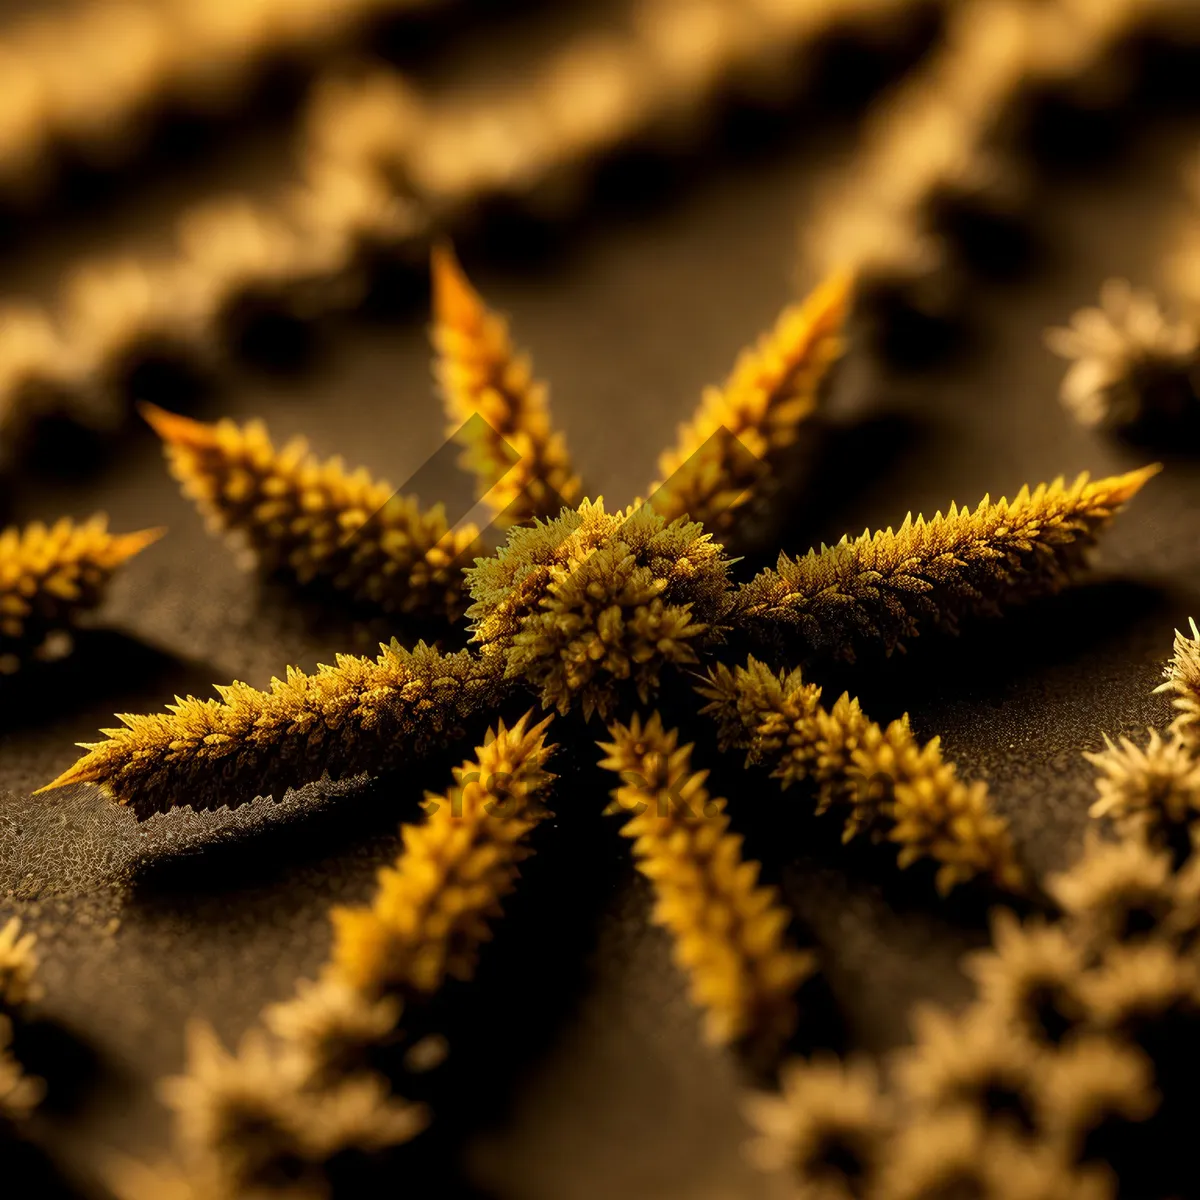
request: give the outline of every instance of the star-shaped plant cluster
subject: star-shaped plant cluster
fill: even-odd
[[[711,719],[720,751],[737,751],[845,833],[895,845],[899,867],[928,866],[930,890],[944,895],[964,883],[1024,902],[1037,895],[984,782],[963,779],[936,739],[920,739],[906,717],[881,726],[848,693],[828,700],[817,682],[827,664],[888,655],[923,634],[960,628],[1069,583],[1107,522],[1155,472],[1154,466],[1109,479],[1055,482],[851,537],[738,580],[737,539],[772,494],[840,356],[854,281],[838,274],[786,310],[682,428],[644,499],[610,510],[601,499],[576,499],[581,482],[528,360],[443,246],[433,254],[435,364],[449,425],[505,540],[490,553],[479,531],[336,460],[320,461],[299,441],[277,448],[261,422],[208,424],[147,407],[171,469],[212,527],[252,550],[264,575],[369,613],[412,613],[443,622],[448,637],[464,610],[470,639],[462,650],[391,642],[377,658],[343,655],[311,674],[291,668],[264,691],[233,681],[212,699],[180,698],[163,713],[126,716],[47,788],[93,784],[142,819],[183,806],[204,809],[241,805],[314,782],[391,772],[490,723],[486,736],[411,826],[369,905],[333,910],[334,947],[316,981],[305,981],[229,1054],[205,1025],[190,1029],[187,1069],[163,1091],[177,1115],[175,1158],[156,1167],[125,1163],[113,1183],[122,1197],[338,1196],[380,1152],[412,1140],[434,1115],[398,1097],[404,1080],[436,1066],[445,1051],[438,1039],[409,1032],[405,1012],[428,1002],[449,978],[468,979],[529,853],[529,835],[557,804],[551,765],[565,754],[556,726],[593,741],[636,865],[654,892],[653,919],[667,931],[709,1039],[772,1071],[798,1028],[799,995],[819,963],[798,941],[791,914],[734,832],[738,807],[711,793],[689,742],[653,707],[664,687],[692,684],[700,733]],[[885,1153],[869,1137],[887,1125],[867,1070],[815,1063],[784,1070],[779,1106],[813,1093],[890,1179],[919,1148],[890,1133]],[[1032,1166],[1091,1194],[1067,1157],[1037,1150]],[[966,1125],[943,1131],[971,1146],[986,1134]],[[498,717],[512,704],[532,706],[517,721]]]

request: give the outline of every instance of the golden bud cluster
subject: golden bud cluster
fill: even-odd
[[[744,504],[752,497],[760,499],[764,477],[777,467],[780,455],[796,442],[801,426],[817,407],[820,385],[845,348],[841,335],[851,301],[851,278],[836,272],[804,301],[784,308],[772,329],[756,345],[743,351],[723,387],[707,389],[696,415],[680,428],[677,444],[660,455],[658,466],[663,481],[651,487],[651,503],[667,520],[685,516],[702,523],[716,535],[728,533]]]
[[[563,435],[550,429],[546,385],[533,379],[529,360],[513,348],[504,318],[486,308],[448,248],[437,247],[433,256],[434,323],[431,336],[439,357],[435,369],[449,420],[448,435],[467,438],[465,464],[476,474],[480,492],[504,522],[517,524],[552,516],[578,495],[580,482],[571,465]]]
[[[453,620],[462,613],[462,567],[479,534],[474,525],[451,531],[441,504],[422,512],[415,497],[394,494],[390,484],[373,479],[363,468],[348,473],[339,457],[322,462],[310,454],[303,438],[276,449],[261,421],[241,426],[227,419],[207,425],[146,405],[143,413],[162,439],[172,472],[215,530],[232,532],[250,546],[265,574],[283,576],[303,585],[321,582],[355,602],[383,611],[433,615]]]
[[[1169,731],[1191,746],[1200,745],[1200,632],[1193,618],[1190,622],[1191,638],[1176,629],[1172,658],[1164,670],[1165,681],[1155,691],[1173,694],[1172,704],[1177,713]]]
[[[655,895],[654,920],[671,932],[677,962],[690,978],[692,999],[705,1013],[707,1039],[718,1044],[753,1038],[775,1042],[791,1034],[795,1021],[795,992],[816,967],[812,955],[790,948],[785,936],[790,917],[774,889],[758,884],[759,864],[742,858],[741,837],[730,832],[725,800],[711,797],[704,785],[707,772],[690,770],[691,745],[678,746],[678,731],[665,729],[658,712],[647,720],[609,726],[612,742],[598,743],[606,755],[600,764],[622,778],[621,786],[613,790],[612,812],[631,814],[621,833],[632,840],[637,868],[651,881]]]
[[[454,770],[454,787],[445,794],[427,796],[426,821],[404,827],[404,847],[394,866],[380,872],[378,892],[369,906],[334,909],[335,942],[330,969],[336,978],[367,994],[431,995],[447,977],[466,979],[473,973],[479,946],[490,937],[489,922],[500,914],[500,901],[515,887],[519,863],[530,853],[525,840],[537,821],[549,814],[539,801],[555,777],[543,768],[554,747],[544,741],[550,717],[534,725],[529,712],[510,729],[501,721],[477,752],[477,757]]]
[[[45,1089],[42,1081],[26,1074],[11,1050],[14,1017],[19,1017],[26,1006],[40,997],[42,990],[36,979],[38,964],[35,935],[22,932],[20,918],[12,917],[0,931],[0,1123],[17,1122],[28,1116],[41,1100]]]
[[[728,558],[700,525],[681,520],[668,522],[647,506],[607,514],[601,500],[583,501],[577,510],[564,509],[557,519],[511,530],[505,547],[467,570],[475,642],[481,646],[484,657],[502,660],[505,678],[519,680],[539,691],[542,705],[564,713],[577,701],[587,717],[594,711],[605,717],[615,704],[617,683],[630,679],[644,701],[658,688],[664,665],[696,663],[698,649],[719,639],[729,599]]]
[[[784,787],[806,779],[816,785],[818,814],[830,810],[843,814],[845,840],[866,831],[898,843],[901,868],[928,857],[938,864],[936,886],[941,893],[979,875],[1005,890],[1020,890],[1024,883],[1005,820],[991,810],[985,783],[960,781],[954,764],[944,761],[937,737],[922,745],[913,736],[906,716],[883,728],[866,717],[858,702],[844,693],[829,710],[822,706],[820,689],[804,682],[800,672],[776,674],[751,656],[745,668],[717,665],[698,691],[710,701],[704,710],[716,719],[722,748],[746,748],[748,761],[768,766]]]
[[[1161,468],[1150,466],[1118,476],[1092,481],[1083,473],[1069,486],[1061,478],[994,503],[986,495],[973,511],[951,505],[946,515],[906,517],[899,530],[870,531],[795,559],[781,553],[776,569],[764,571],[738,589],[732,618],[759,636],[787,640],[788,648],[802,659],[837,658],[853,661],[860,650],[875,648],[890,652],[932,625],[954,633],[964,617],[998,615],[1005,607],[1062,588],[1111,517]]]
[[[311,674],[292,668],[263,692],[240,682],[217,688],[221,700],[178,699],[164,714],[122,715],[123,726],[103,731],[106,741],[83,745],[88,753],[42,791],[77,783],[96,784],[142,819],[180,804],[199,810],[244,804],[264,795],[281,799],[285,791],[323,778],[340,779],[395,767],[456,736],[464,719],[493,703],[501,691],[493,664],[466,651],[445,655],[420,642],[411,652],[393,641],[376,659],[343,655]]]
[[[164,531],[156,528],[120,535],[108,533],[106,517],[98,515],[81,524],[65,518],[48,527],[38,521],[22,528],[10,527],[0,533],[0,671],[13,672],[28,658],[49,649],[48,638],[68,632],[82,615],[100,606],[113,573],[125,562],[159,538]]]

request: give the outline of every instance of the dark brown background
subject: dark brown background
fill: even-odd
[[[369,649],[369,636],[258,589],[180,496],[148,431],[133,429],[87,469],[22,474],[9,488],[12,521],[107,511],[118,531],[163,523],[171,533],[129,565],[74,659],[0,682],[0,911],[20,913],[40,937],[45,1026],[30,1044],[54,1086],[36,1135],[81,1187],[94,1182],[107,1149],[153,1154],[168,1132],[152,1083],[180,1066],[184,1020],[202,1015],[230,1042],[326,955],[330,904],[364,899],[426,784],[439,787],[458,750],[401,779],[326,789],[204,817],[182,811],[140,825],[90,789],[32,797],[116,711],[143,711],[235,677],[261,686],[290,662],[309,668],[339,649]],[[605,792],[585,735],[567,730],[578,750],[562,763],[556,811],[473,989],[450,993],[438,1014],[456,1050],[436,1091],[436,1160],[489,1196],[536,1200],[764,1197],[778,1193],[740,1161],[735,1062],[704,1047],[665,936],[648,923],[648,896],[611,821],[600,818]],[[466,254],[468,269],[534,355],[590,492],[622,504],[643,488],[676,424],[793,293],[797,233],[820,183],[854,147],[850,117],[809,108],[753,146],[739,130],[702,163],[651,174],[626,171],[580,226],[551,246],[495,245]],[[1036,215],[1040,254],[1017,282],[977,287],[975,334],[945,366],[917,374],[888,374],[856,347],[834,393],[785,536],[790,549],[1020,487],[1062,473],[1124,471],[1152,455],[1075,427],[1054,399],[1062,368],[1039,340],[1114,273],[1149,283],[1184,202],[1178,172],[1200,124],[1159,114],[1098,171],[1048,182]],[[907,708],[920,735],[940,734],[965,775],[985,777],[1036,873],[1064,864],[1080,838],[1093,785],[1081,753],[1101,737],[1166,722],[1167,700],[1151,696],[1176,625],[1200,610],[1200,466],[1180,450],[1105,539],[1093,579],[1062,597],[852,676],[870,714],[883,721]],[[885,853],[842,851],[828,832],[796,820],[774,786],[729,762],[717,777],[770,876],[783,879],[802,934],[815,942],[850,1043],[877,1052],[906,1039],[908,1006],[922,996],[953,1002],[966,993],[955,959],[986,936],[977,898],[934,901],[927,876],[898,877]],[[304,431],[317,449],[401,482],[441,445],[442,419],[431,385],[423,299],[399,318],[327,328],[312,364],[292,378],[247,373],[207,411],[264,417],[278,436]],[[143,174],[51,221],[25,224],[3,252],[3,290],[48,295],[60,266],[82,251],[157,243],[178,204],[220,182],[256,187],[287,168],[283,120],[269,117],[212,153]],[[693,721],[705,762],[715,766],[709,727]]]

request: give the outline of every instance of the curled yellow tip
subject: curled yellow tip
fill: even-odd
[[[142,530],[114,536],[111,547],[113,556],[117,562],[124,562],[131,558],[147,547],[163,537],[167,531],[167,527],[153,527]]]
[[[60,788],[80,783],[96,783],[99,777],[95,764],[88,766],[90,755],[84,755],[74,765],[47,784],[35,790],[32,794],[36,795]]]
[[[164,442],[196,448],[208,447],[216,443],[212,426],[164,409],[149,402],[140,402],[137,407],[141,415]]]
[[[433,291],[433,315],[437,324],[454,327],[477,324],[486,311],[482,299],[472,286],[460,264],[451,245],[447,242],[438,242],[431,249],[431,271]]]

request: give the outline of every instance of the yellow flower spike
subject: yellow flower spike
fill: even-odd
[[[655,893],[654,921],[668,929],[674,940],[677,963],[688,973],[693,1001],[704,1010],[707,1040],[718,1044],[748,1039],[783,1040],[793,1031],[796,1017],[794,997],[799,985],[816,970],[813,955],[792,949],[785,938],[790,915],[781,905],[775,889],[758,884],[759,863],[741,859],[741,838],[730,832],[724,799],[712,799],[703,784],[707,773],[690,771],[690,746],[679,746],[677,730],[666,730],[657,711],[645,723],[637,715],[629,725],[610,725],[611,742],[596,743],[606,754],[600,765],[622,778],[609,811],[630,815],[620,832],[631,840],[638,869],[651,880]]]
[[[549,815],[540,801],[555,778],[544,767],[555,747],[544,740],[549,717],[534,726],[531,711],[510,728],[501,721],[476,753],[476,759],[454,769],[455,787],[445,794],[428,796],[427,819],[421,825],[406,827],[402,852],[394,866],[381,871],[378,895],[368,907],[334,909],[335,941],[328,970],[333,978],[367,995],[431,995],[449,977],[465,979],[472,975],[479,947],[490,935],[490,921],[501,913],[501,899],[513,890],[519,874],[518,864],[530,853],[525,840],[538,821]]]
[[[0,670],[12,671],[41,650],[52,635],[69,631],[83,614],[100,606],[113,573],[124,563],[163,535],[161,527],[120,535],[107,532],[107,519],[100,514],[81,524],[65,518],[48,527],[39,521],[22,528],[10,527],[0,533]]]
[[[1174,693],[1172,705],[1178,713],[1168,730],[1193,747],[1200,743],[1200,631],[1195,620],[1190,618],[1189,622],[1192,633],[1190,638],[1176,629],[1172,658],[1163,672],[1166,681],[1155,688],[1155,693]]]
[[[667,520],[688,516],[719,536],[733,531],[744,504],[761,496],[782,453],[795,443],[801,426],[816,409],[820,385],[845,348],[841,333],[852,300],[852,277],[847,273],[834,273],[803,302],[786,306],[771,330],[742,352],[723,387],[707,389],[695,415],[680,428],[676,445],[659,456],[658,468],[663,481],[650,486],[651,503]]]
[[[506,320],[487,309],[447,245],[437,245],[432,252],[434,322],[431,335],[438,357],[435,370],[449,422],[448,435],[454,437],[467,422],[463,435],[468,441],[464,462],[478,477],[480,491],[504,523],[522,524],[539,517],[551,517],[578,496],[580,483],[571,465],[563,435],[551,429],[546,385],[533,379],[529,359],[516,351],[509,338]]]
[[[299,586],[321,581],[356,602],[386,612],[417,613],[455,619],[463,612],[462,564],[479,533],[473,525],[452,531],[440,503],[423,512],[415,497],[396,495],[388,483],[374,479],[363,469],[347,472],[339,458],[319,462],[299,438],[277,450],[262,422],[239,425],[227,419],[208,425],[146,404],[140,410],[162,440],[170,469],[214,530],[229,532],[250,546],[263,573],[283,576]]]
[[[816,786],[818,814],[833,809],[843,814],[845,841],[865,832],[883,833],[899,845],[898,861],[901,868],[928,857],[938,863],[936,885],[941,893],[979,875],[1001,888],[1020,892],[1024,881],[1004,819],[991,811],[985,783],[960,781],[954,765],[943,760],[937,738],[921,746],[914,737],[905,716],[884,728],[869,720],[857,702],[844,693],[830,710],[822,707],[820,689],[805,683],[799,671],[776,675],[752,656],[745,667],[713,667],[697,691],[711,702],[702,710],[717,721],[720,746],[747,750],[747,761],[767,766],[785,789],[794,782],[810,779]]]
[[[179,699],[162,714],[119,715],[124,727],[102,730],[108,740],[82,745],[88,752],[72,767],[39,791],[80,783],[96,784],[142,819],[179,805],[201,810],[248,803],[260,795],[281,798],[285,791],[323,778],[340,779],[363,773],[375,774],[418,756],[456,734],[462,719],[495,702],[502,691],[494,660],[484,660],[466,651],[445,655],[420,642],[411,652],[393,641],[375,658],[341,655],[311,675],[291,667],[264,692],[238,682],[220,690],[221,700]]]
[[[1083,473],[1069,486],[1061,478],[1032,490],[1024,486],[1013,500],[993,503],[986,496],[973,511],[951,504],[945,516],[906,518],[900,528],[867,533],[794,559],[782,553],[774,570],[765,570],[737,591],[732,618],[757,636],[788,641],[805,660],[832,658],[853,661],[861,650],[876,649],[889,653],[934,625],[955,633],[963,618],[997,614],[1012,604],[1061,589],[1083,562],[1085,552],[1114,515],[1161,467],[1155,464],[1118,476],[1092,481]]]

